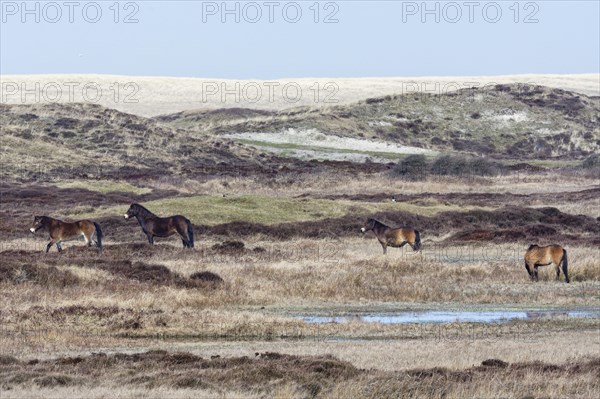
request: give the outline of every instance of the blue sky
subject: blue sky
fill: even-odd
[[[223,14],[223,2],[187,1],[172,2],[152,1],[119,2],[116,14],[115,1],[79,2],[71,9],[63,2],[28,2],[26,13],[20,1],[1,0],[0,70],[2,74],[82,73],[245,79],[268,79],[298,77],[352,77],[486,75],[533,73],[600,73],[600,10],[598,1],[495,1],[475,1],[471,7],[466,2],[340,1],[285,1],[227,2],[226,6],[233,13]],[[268,21],[270,10],[274,21]],[[123,23],[128,15],[131,23]],[[68,21],[71,10],[73,21]]]

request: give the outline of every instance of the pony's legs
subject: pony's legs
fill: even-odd
[[[384,240],[382,240],[378,238],[378,240],[381,245],[383,250],[383,251],[384,256],[387,252],[387,242]]]
[[[86,233],[82,233],[83,237],[84,237],[85,243],[88,247],[92,245],[92,237],[93,233],[88,236]]]
[[[184,239],[185,238],[181,238],[182,243],[184,248],[189,248],[187,247],[191,248],[191,245],[189,241]]]
[[[58,252],[60,252],[62,251],[61,242],[60,240],[51,239],[51,241],[47,244],[45,253],[48,253],[50,249],[53,245],[56,245]]]
[[[102,247],[99,242],[97,232],[94,228],[94,231],[93,231],[89,234],[88,247],[90,247],[93,245],[97,248],[98,252],[98,253],[102,253]]]
[[[556,279],[557,281],[560,280],[560,264],[556,264],[555,268],[556,270]]]
[[[563,258],[562,265],[563,274],[565,275],[565,282],[568,283],[570,282],[568,274],[568,268],[567,264]]]
[[[176,225],[176,230],[180,237],[184,248],[189,247],[191,247],[190,242],[190,238],[187,231],[187,225],[184,230],[178,225]]]
[[[534,268],[534,275],[535,281],[539,281],[538,274],[538,265],[535,265]]]
[[[83,236],[86,244],[87,244],[87,247],[92,247],[90,246],[94,245],[99,248],[100,252],[102,250],[101,249],[98,244],[97,233],[94,229],[92,232],[88,233],[82,233]]]
[[[533,277],[532,272],[527,262],[525,262],[525,267],[531,280],[533,280]]]
[[[143,230],[143,231],[146,235],[149,243],[152,245],[154,244],[153,239],[153,234],[149,232],[144,229]]]

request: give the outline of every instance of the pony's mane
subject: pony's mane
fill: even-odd
[[[389,226],[376,219],[372,218],[369,219],[372,220],[376,223],[374,224],[378,224],[383,226],[388,227],[389,227]]]
[[[534,248],[539,246],[536,244],[531,244],[528,249],[528,250],[532,250],[530,249]]]
[[[139,209],[140,213],[139,211],[140,216],[146,217],[147,216],[157,216],[143,206],[137,203],[135,203],[130,206],[135,208]]]

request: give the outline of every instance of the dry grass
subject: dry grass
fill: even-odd
[[[348,363],[329,356],[295,356],[275,352],[257,353],[253,356],[223,358],[216,356],[207,359],[185,352],[150,351],[145,353],[115,354],[96,353],[90,356],[64,357],[48,360],[23,362],[6,356],[0,366],[3,390],[29,385],[29,393],[46,390],[50,387],[111,386],[121,393],[130,392],[132,386],[138,389],[144,388],[151,394],[164,393],[166,389],[199,389],[202,396],[206,391],[229,397],[241,391],[255,395],[273,397],[364,398],[413,397],[434,398],[495,397],[499,392],[504,396],[540,395],[562,397],[583,396],[597,392],[599,385],[597,375],[600,370],[599,357],[590,357],[575,361],[545,363],[539,361],[510,363],[496,358],[486,359],[478,365],[461,369],[436,368],[415,368],[395,372],[359,369]]]
[[[214,399],[219,398],[254,399],[260,396],[244,392],[230,392],[222,395],[211,390],[201,389],[179,389],[175,387],[160,387],[152,388],[115,386],[107,384],[107,385],[97,387],[81,386],[70,386],[64,387],[58,386],[50,388],[45,387],[19,386],[14,386],[9,390],[4,390],[0,388],[0,393],[4,399],[41,397],[49,399],[79,398],[92,399],[104,399],[117,396],[121,398],[158,399]]]
[[[457,323],[438,325],[391,325],[354,320],[344,324],[311,325],[294,316],[435,309],[469,310],[598,308],[600,304],[600,260],[597,249],[576,236],[568,246],[571,283],[555,282],[553,268],[542,267],[538,284],[529,281],[521,259],[528,243],[454,242],[446,240],[454,231],[436,236],[424,233],[422,253],[390,248],[386,257],[372,235],[337,238],[278,240],[260,233],[233,237],[197,234],[195,250],[183,250],[176,238],[161,240],[154,248],[145,243],[137,225],[118,233],[126,242],[115,241],[114,231],[126,222],[106,219],[107,240],[102,256],[78,243],[64,244],[65,252],[43,255],[46,238],[19,233],[1,241],[0,293],[4,304],[0,312],[0,390],[2,397],[104,397],[118,395],[125,397],[315,397],[366,398],[393,397],[590,397],[599,392],[594,356],[600,351],[598,319],[548,318],[495,324]],[[285,177],[268,182],[249,179],[171,182],[164,180],[144,181],[151,194],[177,188],[176,192],[195,195],[189,198],[166,198],[153,203],[161,213],[177,213],[166,205],[180,204],[182,214],[190,201],[200,200],[196,211],[202,220],[211,212],[240,219],[249,219],[244,207],[255,208],[264,220],[276,214],[285,215],[285,206],[296,206],[291,216],[315,218],[315,212],[372,212],[402,210],[420,216],[473,206],[468,193],[483,193],[511,205],[555,206],[572,212],[595,202],[575,192],[598,187],[593,178],[559,175],[534,174],[474,180],[448,179],[425,182],[401,182],[381,176],[303,180],[287,184]],[[123,357],[124,353],[144,352],[149,349],[186,352],[204,358],[193,366],[160,360],[151,364]],[[93,187],[105,209],[121,210],[108,196],[115,188],[134,192],[138,187],[111,182]],[[114,367],[96,368],[91,352],[117,353]],[[291,356],[276,364],[256,359],[255,353],[274,352]],[[191,277],[200,272],[213,272],[224,282],[209,285]],[[341,379],[321,370],[328,361],[351,372]],[[479,365],[490,357],[511,363],[505,369]],[[406,203],[390,203],[389,194],[414,194]],[[71,212],[73,208],[57,201],[55,214]],[[32,205],[22,202],[15,210],[26,214]],[[350,196],[382,193],[381,200]],[[576,213],[596,214],[591,207]],[[65,358],[84,358],[75,365]],[[220,190],[228,190],[229,197],[219,197]],[[454,193],[466,193],[463,197],[442,196]],[[243,245],[225,243],[229,240],[240,240]],[[507,192],[525,195],[502,197]],[[40,363],[26,364],[35,357]]]
[[[272,246],[259,240],[251,245],[267,249],[259,254],[222,253],[207,249],[191,252],[163,245],[148,253],[118,252],[119,246],[106,248],[102,258],[91,258],[82,250],[67,258],[68,253],[42,256],[36,253],[14,256],[11,264],[4,263],[1,286],[5,299],[5,310],[0,315],[5,326],[56,331],[59,336],[63,325],[71,326],[77,334],[93,331],[111,338],[124,334],[137,337],[169,336],[174,337],[275,337],[280,330],[309,330],[309,325],[289,315],[318,312],[386,311],[410,308],[473,309],[506,305],[519,308],[596,307],[600,305],[600,266],[594,248],[570,248],[572,284],[554,281],[554,271],[542,269],[539,283],[529,282],[516,247],[500,246],[500,252],[490,252],[490,247],[424,248],[422,254],[390,250],[387,256],[379,255],[380,248],[374,239],[353,239],[345,247],[332,240],[302,240],[290,245]],[[367,323],[353,323],[340,332],[333,326],[335,333],[347,337],[375,336],[391,338],[403,334],[393,326],[374,326]],[[216,272],[225,282],[221,283],[202,282],[188,277],[200,271]],[[483,255],[494,258],[490,261],[482,261]],[[555,328],[564,327],[564,323],[556,322]],[[594,328],[582,322],[579,327]],[[123,261],[124,254],[132,260]]]
[[[429,178],[423,181],[409,181],[380,174],[350,177],[335,173],[316,175],[287,175],[283,173],[278,177],[266,180],[261,184],[257,184],[256,179],[241,176],[217,178],[204,181],[163,179],[159,180],[150,180],[145,183],[156,189],[181,191],[187,194],[204,194],[208,195],[216,193],[231,195],[248,195],[282,197],[330,195],[359,195],[380,193],[399,194],[422,194],[426,193],[447,194],[457,193],[472,194],[482,193],[493,194],[510,193],[520,195],[530,195],[526,202],[538,206],[561,206],[561,202],[542,203],[536,200],[535,196],[540,194],[565,193],[597,188],[600,182],[597,177],[573,174],[562,174],[555,171],[533,173],[529,172],[513,172],[500,176],[487,178],[470,176],[464,178],[443,176]],[[600,203],[592,201],[589,207],[595,210],[600,207]],[[576,205],[571,201],[565,201],[562,205],[572,207]],[[583,205],[580,210],[585,212],[588,207]]]
[[[94,180],[80,181],[74,180],[72,181],[63,181],[53,184],[57,187],[62,188],[79,188],[104,194],[114,192],[119,192],[136,194],[138,195],[150,193],[152,189],[144,187],[139,187],[125,181],[114,181],[104,180],[92,181]]]
[[[405,326],[396,330],[398,334],[394,338],[382,339],[353,340],[341,339],[325,331],[320,335],[309,336],[304,340],[293,339],[239,341],[162,343],[154,341],[151,347],[180,351],[188,351],[202,357],[219,356],[223,357],[246,356],[252,357],[256,352],[272,351],[300,356],[312,356],[328,352],[337,358],[353,363],[357,368],[390,371],[409,370],[415,368],[426,368],[443,367],[456,370],[470,367],[490,358],[499,358],[509,362],[531,362],[536,360],[546,362],[564,362],[597,354],[600,349],[600,339],[595,329],[562,328],[541,329],[539,324],[528,325],[520,324],[510,325],[445,325]],[[347,327],[338,325],[337,330]]]

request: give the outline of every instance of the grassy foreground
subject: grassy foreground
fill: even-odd
[[[42,254],[47,237],[18,230],[1,230],[0,293],[4,301],[0,314],[0,397],[225,397],[338,398],[591,397],[597,397],[600,343],[598,318],[578,319],[564,315],[503,323],[385,324],[351,320],[346,323],[309,324],[298,317],[305,315],[342,315],[409,310],[560,310],[600,308],[600,263],[596,246],[590,244],[597,215],[594,180],[570,176],[553,185],[554,176],[539,176],[501,177],[464,182],[459,179],[418,182],[389,181],[385,175],[347,181],[321,180],[287,183],[257,184],[251,180],[192,182],[149,181],[126,183],[107,181],[92,183],[55,181],[43,188],[48,197],[15,203],[13,211],[25,218],[41,209],[72,218],[99,217],[108,236],[101,255],[77,242],[64,244],[65,252]],[[529,281],[521,260],[528,241],[475,240],[463,241],[451,238],[478,222],[464,217],[488,217],[491,212],[507,206],[518,213],[492,214],[491,223],[502,223],[504,215],[522,217],[536,211],[553,205],[544,222],[568,239],[571,284],[555,281],[552,267],[541,267],[540,283]],[[184,213],[198,223],[217,226],[230,221],[276,226],[283,221],[294,223],[329,220],[336,224],[351,218],[347,236],[277,238],[263,233],[229,235],[210,230],[197,234],[196,249],[184,251],[176,238],[160,239],[155,247],[148,246],[136,223],[125,223],[121,215],[132,200],[140,201],[160,215]],[[382,212],[391,218],[397,213],[440,225],[423,236],[423,251],[390,249],[385,257],[372,234],[360,235],[353,217]],[[7,195],[32,195],[42,188],[14,184]],[[391,194],[405,195],[397,204],[389,201]],[[515,226],[534,223],[514,218],[510,223]],[[72,198],[80,198],[82,208],[72,208]],[[536,236],[543,243],[558,236]]]

